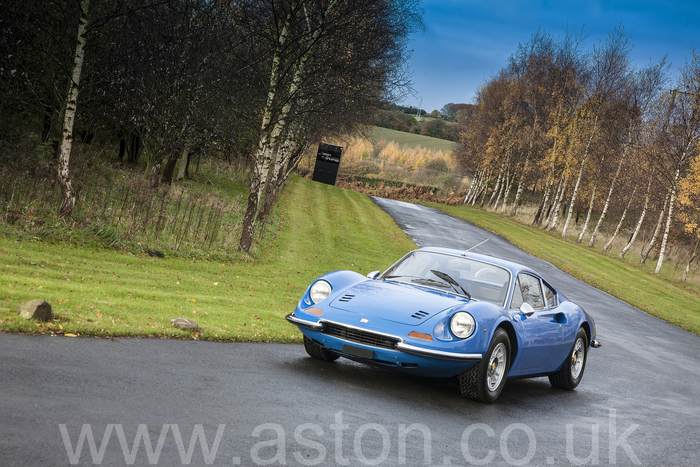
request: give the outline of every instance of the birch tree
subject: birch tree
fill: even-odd
[[[262,118],[258,133],[259,139],[252,157],[247,204],[239,247],[240,251],[250,251],[253,239],[260,200],[270,177],[275,177],[284,161],[273,158],[286,154],[284,136],[294,137],[297,131],[289,131],[289,124],[293,129],[297,118],[303,121],[305,112],[325,113],[328,109],[338,112],[338,102],[346,109],[358,105],[376,104],[395,82],[391,81],[392,71],[401,67],[407,57],[405,48],[408,35],[422,24],[416,0],[386,2],[379,0],[326,0],[318,2],[307,0],[267,0],[254,7],[255,15],[267,18],[267,25],[259,37],[266,37],[272,43],[267,83],[267,97],[260,111]],[[342,93],[333,94],[334,82],[346,84]],[[362,31],[371,33],[371,40],[362,39]],[[338,67],[343,71],[342,77],[332,72]],[[341,117],[328,111],[329,118]],[[345,66],[339,57],[344,57],[349,66]],[[369,95],[364,103],[360,94]]]
[[[673,219],[674,204],[677,192],[679,178],[689,163],[700,136],[700,52],[693,48],[690,60],[681,70],[677,88],[672,92],[673,97],[667,100],[671,117],[667,131],[662,135],[665,148],[665,160],[670,163],[664,167],[674,174],[669,179],[669,192],[668,213],[656,268],[654,272],[658,274],[663,263],[670,229]]]
[[[86,37],[85,37],[88,25],[88,16],[90,5],[90,0],[81,0],[79,6],[79,20],[76,37],[76,45],[69,92],[68,92],[64,106],[64,114],[62,134],[60,145],[60,153],[58,161],[58,178],[62,193],[62,199],[59,211],[59,217],[70,217],[76,202],[76,195],[70,170],[70,158],[73,140],[73,129],[74,125],[80,86],[80,81],[85,57]]]
[[[593,120],[581,159],[579,171],[571,196],[570,206],[574,206],[590,151],[591,145],[599,129],[605,122],[601,121],[617,96],[617,92],[621,89],[627,76],[630,60],[629,56],[632,47],[622,27],[618,27],[609,35],[601,48],[594,47],[591,79],[588,85],[588,95],[580,116],[588,120]],[[562,237],[565,237],[571,218],[572,210],[570,210],[562,231]]]

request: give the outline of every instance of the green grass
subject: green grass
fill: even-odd
[[[374,145],[379,140],[394,141],[402,148],[406,147],[411,148],[418,146],[434,151],[444,151],[442,152],[453,151],[456,147],[456,143],[446,140],[404,132],[378,127],[376,127],[369,135],[370,139]]]
[[[367,197],[355,192],[292,177],[282,197],[278,212],[279,228],[272,226],[271,238],[253,260],[244,258],[233,262],[210,261],[171,256],[162,259],[115,250],[79,247],[66,243],[52,244],[24,236],[20,238],[5,231],[0,241],[0,331],[11,332],[100,336],[104,337],[139,336],[261,342],[299,342],[301,334],[283,318],[292,310],[311,280],[327,271],[349,269],[365,274],[373,270],[384,269],[415,246],[384,212],[377,208]],[[21,319],[16,313],[21,302],[40,297],[51,303],[56,318],[50,324]],[[196,320],[203,330],[197,334],[172,328],[170,318],[184,317]]]
[[[611,256],[600,253],[599,249],[590,249],[573,241],[565,240],[541,230],[515,222],[505,217],[476,208],[464,206],[453,207],[431,203],[423,203],[445,211],[454,216],[464,219],[504,237],[528,253],[551,262],[569,274],[638,308],[687,330],[700,335],[700,295],[692,287],[669,281],[650,272],[644,268],[625,261],[618,260],[616,255]]]

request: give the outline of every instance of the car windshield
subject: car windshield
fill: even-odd
[[[446,292],[464,296],[473,299],[487,301],[503,306],[506,298],[511,276],[508,270],[499,266],[469,258],[425,251],[415,251],[405,257],[382,275],[381,280],[407,283],[418,286],[436,289]]]

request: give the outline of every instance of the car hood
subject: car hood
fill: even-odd
[[[401,323],[407,325],[417,326],[443,311],[469,302],[466,298],[461,298],[440,292],[405,284],[372,280],[357,284],[347,289],[330,303],[330,307],[336,309],[393,322]]]

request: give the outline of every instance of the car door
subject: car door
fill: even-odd
[[[520,344],[520,356],[515,371],[526,370],[530,373],[536,373],[540,371],[549,371],[549,367],[559,352],[562,344],[563,336],[562,328],[560,323],[561,315],[557,310],[558,304],[556,292],[537,276],[529,273],[520,273],[517,277],[510,309],[511,313],[515,313],[514,319],[519,320],[522,326],[523,340]],[[534,310],[533,315],[527,316],[518,311],[523,302],[530,304]]]

